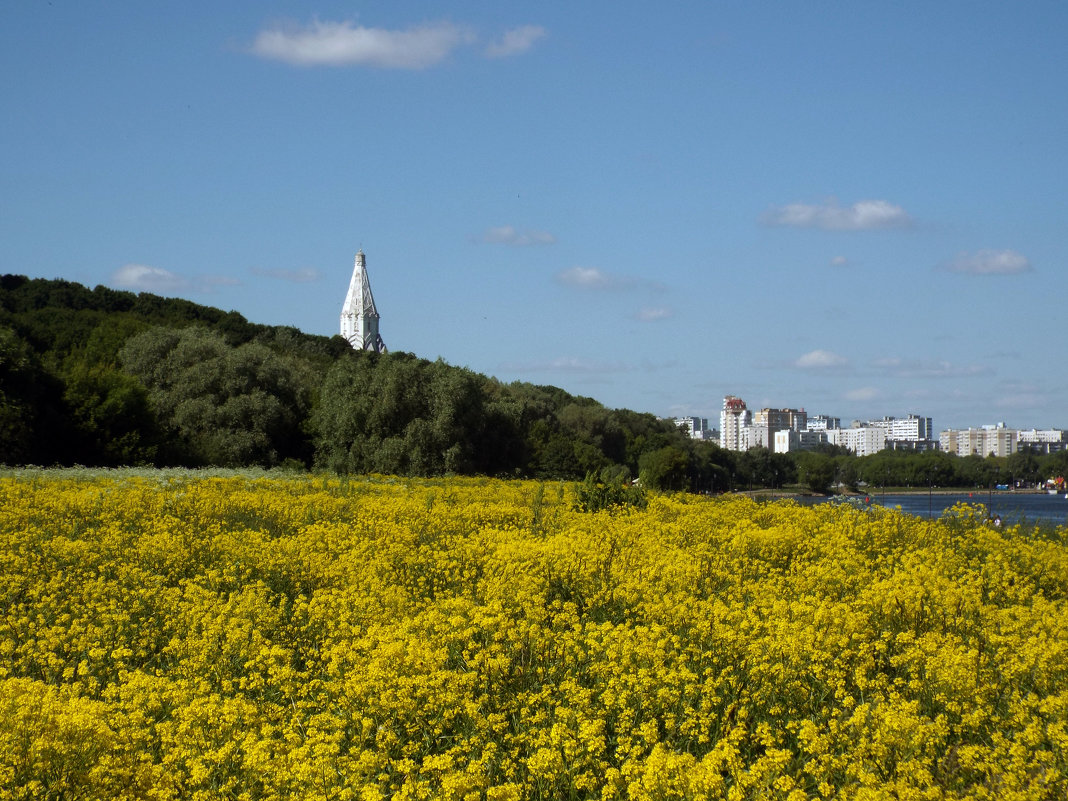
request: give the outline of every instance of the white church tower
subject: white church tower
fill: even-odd
[[[379,331],[380,316],[376,309],[367,275],[364,252],[360,250],[356,255],[354,268],[340,318],[340,334],[356,349],[383,353],[387,350]]]

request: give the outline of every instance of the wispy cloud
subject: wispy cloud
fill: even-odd
[[[641,290],[654,294],[663,292],[666,288],[662,283],[638,277],[611,273],[596,267],[575,266],[556,273],[554,277],[557,282],[563,285],[586,290]]]
[[[599,362],[571,356],[564,356],[544,361],[526,362],[512,362],[501,364],[499,369],[506,371],[525,373],[549,373],[596,374],[626,372],[633,368],[621,363]]]
[[[961,252],[953,259],[941,265],[947,271],[974,275],[1015,274],[1033,271],[1033,267],[1025,256],[1013,250],[980,250],[973,252]]]
[[[611,274],[595,267],[588,267],[576,266],[557,273],[555,277],[558,282],[567,286],[597,290],[618,289],[635,284],[634,279]]]
[[[527,230],[519,230],[509,225],[488,228],[482,235],[482,241],[487,243],[502,244],[519,247],[554,244],[557,240],[552,234],[544,231],[525,229]]]
[[[181,291],[190,287],[190,283],[186,278],[165,269],[147,265],[131,263],[123,266],[112,273],[111,280],[116,286],[127,289],[156,293]]]
[[[317,281],[321,279],[322,275],[319,270],[312,268],[301,268],[296,270],[276,269],[269,269],[252,267],[250,271],[253,275],[295,283],[308,283]]]
[[[212,275],[200,276],[194,279],[194,288],[198,288],[204,291],[209,291],[213,288],[219,286],[238,286],[243,285],[241,281],[230,276]]]
[[[850,261],[846,257],[842,256],[836,256],[830,260],[830,266],[835,267],[845,267],[850,265]]]
[[[665,306],[658,306],[654,307],[642,307],[635,315],[636,319],[643,322],[650,322],[668,319],[674,316],[674,310]]]
[[[130,263],[112,272],[111,281],[115,286],[136,291],[155,293],[199,292],[211,292],[215,287],[240,285],[240,281],[230,276],[204,275],[189,278],[165,269],[147,265]]]
[[[1002,409],[1030,409],[1044,406],[1050,403],[1051,399],[1050,394],[1035,384],[1030,382],[1014,380],[1003,382],[999,389],[999,394],[994,401],[995,406]]]
[[[897,357],[876,359],[872,364],[876,368],[899,378],[957,378],[989,374],[993,372],[991,368],[983,365],[955,365],[945,360],[928,360],[904,359]]]
[[[506,31],[500,39],[488,45],[485,51],[485,55],[491,58],[501,58],[520,54],[529,50],[535,42],[546,35],[546,30],[542,26],[534,25],[524,25]]]
[[[840,206],[836,200],[832,199],[822,204],[795,203],[771,209],[761,218],[765,225],[810,228],[838,231],[851,231],[905,227],[911,224],[911,219],[902,207],[883,200],[863,200],[848,206]]]
[[[800,369],[819,369],[840,368],[848,366],[848,361],[845,357],[830,351],[818,349],[804,354],[797,359],[792,365]]]
[[[847,401],[871,401],[880,397],[880,391],[872,387],[860,387],[846,392],[844,396]]]
[[[474,35],[465,28],[448,22],[439,22],[398,30],[357,26],[352,21],[330,22],[315,20],[305,26],[290,24],[262,30],[256,37],[250,51],[261,57],[300,66],[337,66],[356,65],[396,69],[424,69],[442,62],[457,48],[474,41]]]

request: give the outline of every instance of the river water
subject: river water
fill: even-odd
[[[871,503],[890,508],[899,507],[903,512],[922,517],[939,517],[948,509],[958,503],[981,504],[986,506],[991,516],[998,515],[1005,524],[1014,524],[1018,522],[1068,525],[1068,501],[1063,493],[1056,495],[1032,493],[1017,493],[1009,491],[976,491],[971,493],[924,493],[869,495]]]

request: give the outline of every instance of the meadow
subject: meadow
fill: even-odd
[[[1068,529],[990,528],[982,508],[960,506],[933,522],[884,509],[652,494],[646,506],[579,512],[574,484],[465,479],[33,471],[0,475],[0,799],[786,799],[1062,799],[1068,796]]]

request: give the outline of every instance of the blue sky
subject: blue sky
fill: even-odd
[[[646,3],[356,2],[5,3],[0,23],[0,271],[177,296],[318,334],[334,334],[356,250],[364,249],[387,345],[498,377],[559,386],[617,408],[717,418],[724,394],[739,394],[752,408],[790,406],[853,420],[923,413],[940,429],[1004,421],[1016,427],[1068,427],[1068,157],[1068,3]]]

